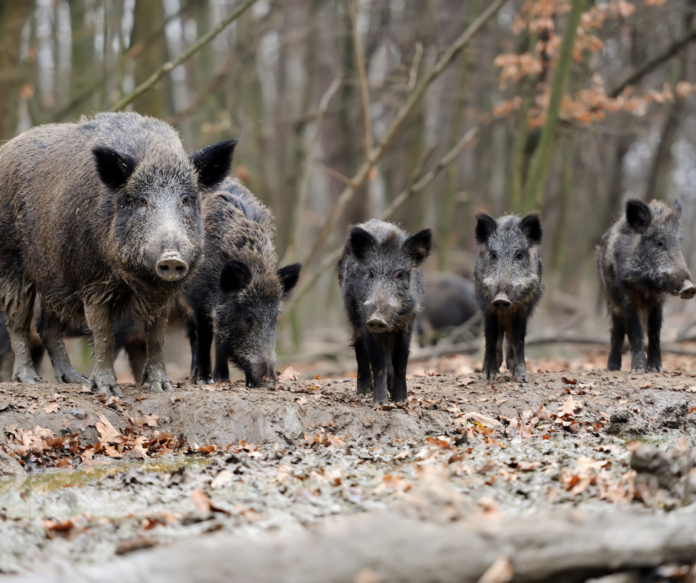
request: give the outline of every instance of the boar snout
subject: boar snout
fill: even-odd
[[[156,270],[159,277],[167,282],[177,281],[185,277],[188,272],[188,265],[178,253],[170,252],[165,252],[156,263]]]
[[[366,325],[369,331],[373,333],[383,333],[389,331],[390,327],[383,315],[379,313],[375,313],[367,320]]]
[[[689,279],[685,279],[680,290],[676,293],[683,299],[692,299],[696,294],[696,287],[693,282]]]
[[[250,387],[257,387],[265,383],[275,386],[277,379],[275,355],[273,358],[261,359],[257,361],[251,362],[245,368],[246,385]]]
[[[493,306],[500,308],[508,308],[513,304],[509,297],[507,293],[498,293],[492,302]]]

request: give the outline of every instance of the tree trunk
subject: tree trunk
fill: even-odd
[[[136,0],[134,11],[134,22],[129,50],[137,49],[138,43],[143,43],[152,32],[161,28],[163,23],[163,8],[161,0]],[[165,63],[166,53],[165,36],[161,35],[135,57],[135,87],[141,85],[159,68]],[[140,113],[161,119],[165,117],[165,93],[163,80],[145,95],[133,101],[133,108]]]

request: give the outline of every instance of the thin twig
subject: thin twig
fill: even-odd
[[[328,108],[330,102],[340,86],[342,81],[342,75],[338,74],[320,100],[319,108],[316,114],[316,119],[314,131],[308,149],[302,176],[300,182],[298,196],[294,208],[289,228],[292,233],[287,245],[286,250],[280,265],[284,265],[290,261],[290,257],[295,254],[300,224],[300,216],[305,205],[308,194],[314,154],[320,138],[324,116]]]
[[[493,0],[488,7],[456,40],[408,96],[406,101],[399,110],[385,134],[384,139],[364,162],[352,180],[353,184],[345,188],[336,201],[312,248],[303,262],[305,269],[313,264],[329,238],[333,234],[337,222],[354,196],[356,192],[365,182],[371,169],[377,164],[391,144],[406,120],[431,84],[460,53],[491,18],[495,15],[508,0]]]
[[[415,86],[417,80],[418,74],[418,70],[423,52],[423,46],[421,42],[417,42],[416,45],[415,53],[411,68],[409,74],[409,80],[407,86],[407,92],[412,91]]]
[[[365,62],[362,46],[359,33],[357,29],[357,17],[356,13],[355,0],[348,0],[348,4],[357,63],[363,106],[365,130],[366,149],[367,157],[371,156],[373,148],[373,143],[372,124],[370,110],[370,102],[366,71]]]
[[[119,111],[125,108],[135,100],[153,88],[156,83],[169,74],[172,70],[185,62],[199,51],[216,37],[226,28],[236,20],[258,0],[247,0],[238,8],[225,18],[214,28],[202,37],[173,61],[169,62],[164,65],[131,93],[123,98],[110,109],[111,112]]]

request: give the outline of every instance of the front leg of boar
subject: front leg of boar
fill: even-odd
[[[35,371],[31,356],[30,329],[35,293],[24,296],[17,295],[11,306],[6,306],[6,322],[14,355],[14,364],[11,381],[29,384],[34,384],[42,380],[40,376]]]
[[[215,344],[216,350],[216,356],[214,372],[214,377],[217,382],[229,382],[230,378],[228,359],[227,353],[221,343],[216,340]]]
[[[409,347],[411,330],[405,334],[397,335],[394,346],[392,358],[393,370],[393,391],[392,396],[394,401],[399,402],[405,401],[407,397],[407,391],[406,374],[409,355]]]
[[[70,361],[64,341],[64,335],[65,327],[58,317],[53,315],[49,315],[42,309],[37,325],[38,332],[50,358],[54,370],[56,381],[66,383],[76,383],[83,384],[88,382],[88,379],[73,368]]]
[[[196,352],[193,358],[195,364],[193,368],[191,379],[199,385],[212,384],[214,383],[212,372],[211,353],[211,349],[214,337],[213,324],[211,320],[202,313],[195,313],[195,324],[197,341],[195,348]]]
[[[646,373],[646,363],[645,354],[643,348],[643,329],[638,312],[632,304],[628,303],[626,309],[626,314],[627,332],[631,349],[631,373],[638,374]]]
[[[164,342],[169,310],[169,305],[167,308],[157,315],[149,326],[146,327],[146,334],[147,356],[142,376],[142,384],[149,383],[151,392],[161,392],[164,390],[171,390],[172,386],[166,374],[164,359]]]
[[[374,384],[373,404],[378,405],[384,405],[388,403],[388,372],[389,366],[387,350],[385,346],[370,333],[367,337],[367,342]]]
[[[612,313],[611,346],[608,362],[608,370],[617,371],[621,370],[623,345],[626,334],[625,316],[622,314],[616,314]]]
[[[513,359],[512,357],[513,364],[511,370],[515,381],[528,383],[528,377],[526,369],[525,356],[526,317],[526,316],[519,313],[517,317],[513,318],[510,324],[508,335],[508,346],[512,349]]]
[[[367,396],[372,390],[372,376],[369,353],[366,346],[364,338],[360,337],[355,339],[354,345],[358,369],[357,373],[358,377],[357,384],[357,394],[360,396]]]
[[[651,372],[664,372],[661,359],[660,339],[660,335],[662,323],[662,304],[657,304],[650,310],[647,321],[648,343],[648,348],[647,369]]]
[[[485,350],[483,366],[482,377],[485,380],[495,379],[499,371],[498,358],[499,324],[497,314],[490,313],[485,316],[484,327],[485,325]]]
[[[101,304],[85,304],[85,317],[93,336],[94,352],[92,371],[90,382],[91,388],[103,394],[110,395],[123,396],[123,392],[117,381],[113,367],[114,349],[115,344],[112,325],[112,320],[109,307]]]

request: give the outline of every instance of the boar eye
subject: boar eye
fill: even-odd
[[[374,279],[375,275],[375,271],[371,269],[370,271],[369,269],[369,274],[368,274],[370,279]]]
[[[656,239],[655,242],[655,246],[659,248],[663,248],[665,245],[663,241],[659,239]]]
[[[517,251],[517,252],[515,255],[515,259],[519,261],[523,259],[524,255],[523,251]]]
[[[403,280],[406,276],[405,272],[403,271],[396,271],[394,274],[394,279],[399,280]]]
[[[185,194],[187,195],[183,195],[181,199],[182,204],[186,205],[190,205],[193,201],[193,197],[191,195]]]
[[[496,261],[498,258],[498,254],[496,251],[492,250],[490,252],[491,259],[494,261]]]
[[[139,196],[136,200],[137,205],[140,206],[144,207],[148,205],[148,200],[146,197],[142,196],[140,198]]]

